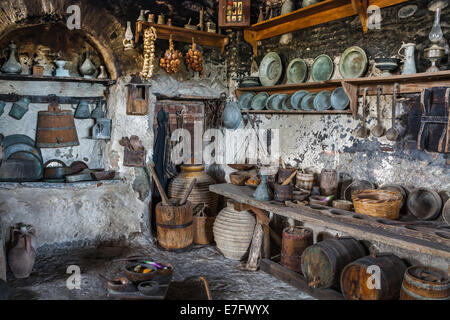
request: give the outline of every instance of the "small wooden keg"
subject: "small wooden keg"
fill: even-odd
[[[211,243],[214,241],[213,228],[216,217],[209,217],[205,214],[203,210],[198,213],[198,214],[194,216],[194,243],[200,245],[206,245]]]
[[[289,184],[285,186],[279,184],[275,184],[274,187],[274,200],[276,201],[283,202],[292,200],[293,196],[293,185]]]
[[[450,281],[447,273],[439,269],[431,267],[413,266],[405,271],[400,294],[400,300],[450,300]]]
[[[56,104],[50,104],[48,107],[48,111],[42,111],[38,112],[38,118],[36,134],[36,146],[40,148],[58,148],[63,147],[78,146],[79,144],[76,128],[75,126],[73,112],[69,110],[61,110],[60,106]]]
[[[399,297],[403,276],[407,266],[400,258],[392,254],[385,254],[376,256],[367,256],[359,259],[347,265],[342,272],[340,280],[342,293],[347,300],[391,300]],[[379,270],[379,279],[376,275],[377,270]],[[379,281],[378,285],[373,281]]]
[[[366,255],[364,247],[356,239],[344,237],[337,239],[330,239],[324,240],[309,247],[304,251],[301,259],[302,271],[309,286],[316,288],[338,288],[341,272],[347,264]]]
[[[178,206],[176,201],[171,200],[171,205],[166,206],[161,203],[158,204],[156,208],[156,219],[158,242],[161,247],[169,251],[177,251],[185,249],[189,247],[193,244],[193,219],[192,206],[190,202],[188,202],[184,205]]]
[[[301,268],[301,257],[305,249],[313,244],[313,232],[311,229],[302,227],[288,227],[283,230],[282,239],[281,261],[281,265],[288,269],[298,273],[302,273]]]

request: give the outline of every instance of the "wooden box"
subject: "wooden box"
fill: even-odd
[[[219,11],[218,18],[218,23],[219,27],[226,28],[241,28],[250,26],[250,9],[251,1],[249,0],[238,1],[224,0],[219,0],[219,4],[218,11]]]
[[[43,66],[35,65],[34,65],[32,70],[32,74],[35,76],[42,76],[43,74],[44,68]]]
[[[141,84],[131,84],[131,83],[127,85],[127,109],[126,111],[127,115],[143,116],[148,114],[149,110],[149,85]]]

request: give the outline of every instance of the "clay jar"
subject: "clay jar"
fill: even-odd
[[[35,250],[32,245],[32,235],[24,233],[20,230],[16,229],[11,229],[11,244],[12,248],[9,252],[8,257],[8,262],[9,266],[15,277],[19,279],[24,278],[28,278],[32,271],[35,261],[36,254]]]
[[[320,176],[320,190],[321,194],[327,196],[332,195],[336,195],[338,190],[339,181],[339,177],[337,171],[328,169],[323,169]]]

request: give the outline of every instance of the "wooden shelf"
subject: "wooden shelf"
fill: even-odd
[[[230,184],[210,185],[210,191],[228,198],[232,199],[236,202],[248,205],[281,216],[317,226],[339,231],[352,236],[358,239],[377,242],[390,246],[401,248],[413,252],[418,252],[442,259],[450,259],[450,240],[439,236],[434,232],[429,232],[413,230],[407,228],[399,221],[381,220],[371,216],[359,215],[355,219],[355,213],[351,212],[339,211],[339,214],[333,214],[337,211],[331,207],[315,206],[306,206],[297,208],[287,207],[282,203],[274,201],[260,201],[253,198],[254,188],[243,186],[243,187]]]
[[[115,84],[116,82],[115,80],[107,79],[92,79],[77,77],[67,77],[45,76],[24,75],[18,74],[0,74],[0,80],[17,81],[37,81],[60,82],[69,82],[80,83],[101,84],[107,86]]]
[[[252,114],[277,114],[281,115],[286,114],[313,115],[350,115],[352,114],[351,110],[328,110],[320,111],[312,110],[314,111],[294,110],[287,111],[283,110],[242,110],[243,115],[247,113]]]
[[[192,43],[192,37],[198,45],[203,45],[209,47],[220,48],[222,53],[224,52],[224,47],[228,44],[229,40],[227,36],[219,34],[195,30],[191,30],[179,27],[156,24],[148,23],[149,22],[138,21],[136,24],[136,43],[138,43],[140,39],[143,35],[145,29],[152,26],[156,29],[157,33],[157,38],[162,39],[169,40],[171,34],[173,41],[177,41],[189,43]]]
[[[433,73],[421,73],[409,75],[395,75],[387,77],[354,78],[350,79],[338,79],[319,82],[309,82],[297,84],[288,84],[266,87],[261,86],[257,87],[243,88],[238,88],[235,94],[239,97],[242,92],[267,92],[269,95],[279,93],[292,94],[299,90],[305,90],[311,92],[319,92],[323,90],[333,90],[340,86],[343,87],[350,99],[350,109],[355,119],[358,112],[358,97],[362,95],[363,88],[368,88],[368,96],[376,95],[377,87],[382,85],[382,95],[392,95],[395,82],[399,84],[399,94],[405,94],[420,93],[424,88],[439,87],[450,87],[450,70]],[[337,110],[329,112],[337,113]],[[290,112],[283,111],[288,115]],[[262,113],[261,111],[251,113]]]
[[[360,16],[364,33],[368,32],[367,19],[367,8],[371,5],[375,5],[381,8],[399,4],[408,0],[326,0],[316,4],[255,24],[244,30],[244,37],[246,41],[252,45],[254,56],[257,56],[257,51],[258,41],[288,33],[329,22],[345,18],[356,15]]]

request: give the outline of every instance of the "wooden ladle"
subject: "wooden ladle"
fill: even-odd
[[[386,138],[391,141],[396,141],[399,135],[399,133],[395,126],[396,111],[397,99],[397,95],[399,83],[395,83],[394,85],[392,103],[392,127],[388,130],[386,134]]]
[[[366,138],[368,133],[368,131],[366,127],[366,99],[368,88],[364,88],[363,90],[363,94],[362,113],[363,118],[362,121],[362,125],[356,130],[355,135],[360,138]]]
[[[382,86],[378,86],[377,91],[377,124],[372,130],[373,135],[376,137],[381,137],[383,136],[385,132],[385,128],[382,126],[381,121],[380,99],[380,96],[382,92]]]

